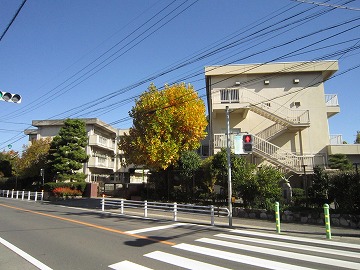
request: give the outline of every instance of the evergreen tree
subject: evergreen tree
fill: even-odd
[[[349,160],[345,154],[334,154],[329,157],[329,167],[332,169],[338,169],[342,171],[350,170],[352,169],[352,165],[350,160]]]
[[[83,121],[75,119],[67,119],[64,123],[64,127],[61,128],[58,135],[53,140],[50,147],[49,156],[52,173],[60,180],[76,180],[74,181],[84,180],[86,176],[82,173],[76,172],[83,167],[83,163],[87,162],[89,157],[86,154],[85,148],[87,144],[87,137],[85,125]]]

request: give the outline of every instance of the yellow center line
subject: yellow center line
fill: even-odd
[[[123,235],[129,236],[135,238],[148,240],[154,242],[160,243],[168,245],[175,245],[175,243],[170,241],[160,240],[152,238],[145,236],[131,234],[123,231],[114,229],[107,227],[94,224],[77,220],[68,218],[66,218],[54,215],[35,211],[16,207],[3,204],[0,204],[0,206],[1,206],[25,212],[39,215],[52,218],[69,222],[81,225],[98,229]]]

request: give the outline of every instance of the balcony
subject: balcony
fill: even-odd
[[[111,158],[101,157],[90,157],[88,163],[88,167],[96,168],[109,169],[114,171],[114,162],[109,159]]]
[[[116,144],[111,139],[98,135],[90,135],[89,138],[89,146],[96,146],[105,149],[110,150],[115,152],[116,148]]]
[[[340,112],[340,107],[338,101],[338,96],[335,94],[325,94],[325,101],[327,113],[328,118],[329,118],[336,114]]]
[[[330,135],[328,149],[328,154],[330,155],[337,154],[354,155],[358,155],[359,152],[360,154],[360,144],[344,144],[343,139],[341,134],[338,134],[334,135]]]

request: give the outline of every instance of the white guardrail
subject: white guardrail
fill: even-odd
[[[121,215],[125,213],[125,209],[142,209],[143,211],[144,217],[148,217],[148,210],[172,213],[173,221],[177,221],[178,215],[180,213],[210,216],[210,223],[213,227],[215,224],[215,215],[219,217],[229,217],[229,210],[224,207],[215,207],[212,205],[206,206],[202,206],[190,204],[167,203],[152,202],[144,201],[139,201],[120,199],[106,199],[104,196],[101,201],[102,211],[108,211],[115,210],[120,211]]]
[[[0,190],[0,196],[3,197],[14,199],[18,199],[25,200],[25,199],[30,200],[34,200],[35,202],[38,200],[43,201],[44,196],[44,192],[43,191],[39,192],[37,191],[33,192],[29,191],[24,191],[6,190]]]

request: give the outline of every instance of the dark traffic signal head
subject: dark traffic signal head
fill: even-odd
[[[13,94],[8,92],[0,91],[0,101],[3,101],[15,103],[21,103],[21,96],[18,94]]]

